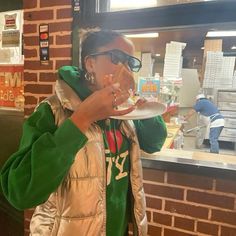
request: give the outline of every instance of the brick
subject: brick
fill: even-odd
[[[61,9],[57,10],[56,18],[59,19],[73,18],[72,17],[72,8],[64,8],[66,9]]]
[[[164,183],[164,173],[166,172],[152,169],[144,168],[143,169],[143,176],[144,180],[146,180],[158,182]]]
[[[158,196],[159,197],[163,197],[177,199],[182,200],[184,195],[184,193],[183,189],[179,189],[179,188],[165,186],[150,184],[144,183],[144,189],[146,193]]]
[[[24,34],[36,33],[37,31],[37,25],[35,24],[26,24],[26,22],[23,26],[23,30]]]
[[[32,82],[36,82],[37,80],[37,73],[34,73],[24,72],[24,81]]]
[[[37,100],[38,101],[36,97],[30,96],[25,96],[25,105],[32,105],[37,104]]]
[[[45,73],[41,72],[40,75],[39,81],[44,82],[55,82],[57,77],[57,74],[55,73]]]
[[[153,212],[153,222],[158,223],[162,225],[172,226],[171,225],[172,219],[171,215],[161,213]]]
[[[129,232],[133,232],[133,224],[131,223],[128,224]]]
[[[31,46],[38,46],[39,44],[39,37],[37,36],[27,36],[29,37],[25,36],[24,39],[24,45]]]
[[[56,70],[57,70],[61,67],[65,65],[71,65],[72,61],[70,60],[57,60],[56,63]]]
[[[151,214],[153,214],[149,211],[146,211],[147,218],[148,222],[151,222]]]
[[[68,57],[72,57],[72,51],[71,47],[68,47],[64,48],[51,48],[50,51],[50,58],[62,57],[63,58]]]
[[[194,220],[180,217],[175,216],[174,219],[174,226],[177,228],[184,229],[190,231],[194,231]]]
[[[165,206],[165,210],[169,212],[176,213],[189,216],[203,219],[207,219],[208,217],[208,209],[203,207],[190,205],[190,204],[181,203],[170,201],[166,201]]]
[[[161,236],[161,227],[150,225],[148,225],[148,235],[151,236]]]
[[[34,111],[34,107],[30,108],[26,108],[25,106],[24,111],[25,116],[27,116],[31,115]]]
[[[164,235],[167,236],[197,236],[197,234],[191,233],[187,233],[180,231],[169,229],[164,229]]]
[[[235,236],[236,234],[236,228],[232,228],[223,226],[221,226],[221,236]]]
[[[146,203],[148,208],[152,208],[154,209],[161,210],[162,206],[162,200],[160,199],[150,197],[146,197]]]
[[[55,32],[59,32],[66,31],[71,32],[72,30],[72,23],[70,22],[61,22],[59,23],[52,23],[49,25],[50,29],[51,34],[52,33]]]
[[[29,236],[30,234],[31,233],[27,230],[24,231],[24,236]]]
[[[53,69],[53,65],[52,61],[49,61],[49,65],[41,65],[39,60],[35,61],[31,60],[25,60],[24,63],[24,68],[26,69],[39,71],[40,70],[48,70]]]
[[[32,84],[28,84],[24,86],[24,89],[25,93],[30,92],[28,93],[37,94],[52,94],[52,85],[46,85]]]
[[[36,8],[37,6],[37,0],[24,0],[23,3],[23,9],[27,9]]]
[[[24,220],[24,229],[29,229],[30,224],[30,220]]]
[[[31,219],[34,212],[34,209],[30,210],[25,210],[24,213],[24,218]]]
[[[197,232],[207,234],[213,236],[218,236],[219,226],[214,224],[203,222],[199,222],[201,221],[197,222]]]
[[[187,201],[189,201],[202,204],[219,207],[229,209],[234,209],[234,198],[221,195],[212,194],[204,192],[201,192],[189,190],[187,192]]]
[[[212,189],[213,185],[213,179],[211,178],[200,176],[193,175],[187,174],[178,173],[174,172],[168,172],[167,180],[167,184],[168,183],[176,185],[185,186],[196,188],[207,189]]]
[[[72,36],[71,35],[59,36],[57,34],[56,39],[56,45],[59,45],[72,44],[72,37],[71,39]]]
[[[53,10],[42,10],[42,9],[39,11],[25,12],[24,15],[24,20],[31,21],[48,20],[54,19],[53,18]]]
[[[216,190],[219,191],[226,193],[232,193],[236,194],[236,183],[235,179],[234,181],[222,179],[217,179],[216,182]]]
[[[37,51],[36,49],[24,49],[24,54],[25,58],[29,58],[36,57],[38,56]]]
[[[47,97],[42,96],[44,97],[39,97],[39,102],[40,102],[47,98]]]
[[[229,212],[217,210],[215,210],[213,208],[212,213],[211,219],[215,221],[226,223],[230,224],[235,226],[236,222],[236,212]]]
[[[51,1],[45,0],[40,0],[40,7],[49,7],[53,6],[51,7],[66,5],[71,5],[71,1],[67,0],[58,0],[60,1],[56,0],[49,0]]]

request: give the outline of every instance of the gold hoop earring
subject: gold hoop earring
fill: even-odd
[[[93,74],[88,72],[86,72],[85,76],[84,74],[86,81],[87,81],[91,84],[95,84],[95,78]]]

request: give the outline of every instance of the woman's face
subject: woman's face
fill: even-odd
[[[103,88],[113,83],[119,82],[122,90],[125,89],[125,90],[134,89],[134,80],[131,72],[128,65],[119,63],[118,65],[113,63],[109,54],[104,55],[93,56],[87,58],[85,63],[87,71],[95,76],[96,86],[95,84],[96,90]],[[97,53],[103,52],[111,50],[116,49],[120,50],[132,56],[134,53],[134,47],[132,43],[126,38],[118,37],[112,42],[98,49]]]

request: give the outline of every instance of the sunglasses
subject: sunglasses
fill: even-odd
[[[91,54],[88,56],[110,55],[112,63],[118,65],[116,64],[123,63],[121,64],[126,64],[129,66],[130,70],[134,72],[138,72],[142,66],[142,65],[141,61],[137,58],[129,55],[120,50],[116,49],[111,50],[102,52],[100,52]]]

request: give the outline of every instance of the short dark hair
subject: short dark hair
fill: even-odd
[[[86,70],[85,65],[85,57],[89,55],[97,52],[98,48],[102,47],[112,42],[116,39],[121,37],[125,37],[123,35],[117,32],[113,31],[106,30],[102,30],[100,31],[93,32],[89,32],[85,35],[85,39],[82,41],[81,48],[81,60],[82,68],[84,71]]]

